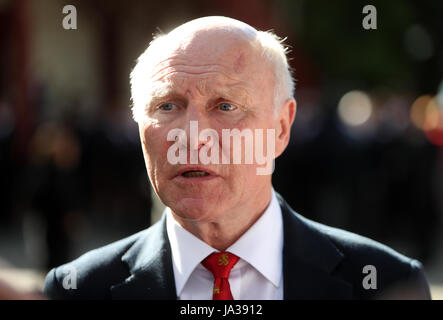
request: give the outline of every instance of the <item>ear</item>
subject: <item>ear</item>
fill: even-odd
[[[288,144],[290,137],[290,130],[293,122],[295,118],[296,110],[296,101],[292,98],[286,100],[277,117],[275,120],[276,135],[275,139],[276,139],[276,150],[275,156],[276,158],[281,155],[286,148]]]

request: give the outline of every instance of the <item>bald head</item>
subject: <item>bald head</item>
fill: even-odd
[[[232,69],[237,73],[243,72],[247,63],[259,63],[261,58],[261,52],[255,46],[256,31],[251,27],[234,19],[219,17],[208,17],[191,21],[175,29],[166,35],[162,36],[151,43],[149,50],[149,58],[151,65],[151,77],[154,81],[159,79],[168,71],[165,67],[170,65],[171,59],[178,60],[180,64],[186,64],[190,66],[207,65],[221,65]]]
[[[218,16],[211,16],[207,17],[204,17],[192,20],[179,26],[173,30],[168,34],[171,36],[185,37],[188,35],[194,35],[197,33],[207,31],[211,31],[227,33],[233,33],[239,36],[245,36],[251,38],[256,37],[257,30],[249,25],[238,20],[226,17]]]
[[[133,105],[133,116],[137,122],[141,120],[155,88],[151,83],[160,79],[169,72],[168,66],[171,59],[190,66],[195,66],[200,64],[230,67],[237,73],[250,72],[246,65],[256,64],[263,73],[268,68],[274,91],[274,107],[276,112],[287,98],[293,98],[294,83],[289,68],[286,56],[286,50],[278,37],[269,32],[258,31],[254,28],[240,21],[225,17],[214,16],[196,19],[179,26],[167,34],[156,37],[150,44],[146,51],[139,57],[138,62],[131,74],[131,86]]]

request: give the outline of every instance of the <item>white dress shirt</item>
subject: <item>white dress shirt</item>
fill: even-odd
[[[282,254],[283,246],[283,225],[281,209],[273,189],[270,203],[261,217],[231,246],[226,251],[233,253],[240,258],[231,271],[229,281],[232,295],[235,300],[283,300]],[[169,208],[166,208],[167,232],[171,247],[173,267],[177,297],[183,300],[211,300],[214,280],[212,273],[201,264],[202,260],[212,253],[219,252],[183,228],[174,218]]]

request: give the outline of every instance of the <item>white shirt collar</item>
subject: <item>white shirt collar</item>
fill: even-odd
[[[165,208],[166,214],[167,232],[171,248],[174,273],[177,295],[179,296],[190,275],[196,267],[200,264],[203,259],[216,250],[183,228],[174,218],[169,208]]]
[[[251,265],[276,287],[280,285],[282,274],[283,223],[281,209],[273,189],[272,190],[271,200],[269,205],[261,217],[256,221],[252,227],[248,230],[231,246],[226,250],[236,255]],[[167,232],[171,247],[174,273],[177,294],[179,296],[191,274],[204,258],[216,250],[183,228],[174,218],[169,208],[166,208]]]

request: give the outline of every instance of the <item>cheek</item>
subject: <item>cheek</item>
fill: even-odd
[[[163,128],[159,127],[147,126],[142,132],[141,139],[142,137],[142,142],[143,150],[148,171],[151,178],[154,178],[155,172],[161,171],[161,166],[165,165],[168,146],[168,141],[166,140],[167,134]]]
[[[142,138],[143,146],[146,152],[150,158],[156,158],[166,153],[161,151],[168,148],[166,136],[168,131],[164,128],[160,127],[148,126],[143,130]]]
[[[254,165],[236,164],[232,164],[230,167],[229,174],[230,178],[230,182],[233,188],[244,191],[247,189],[253,188],[256,183],[257,179],[256,170],[256,166]]]

